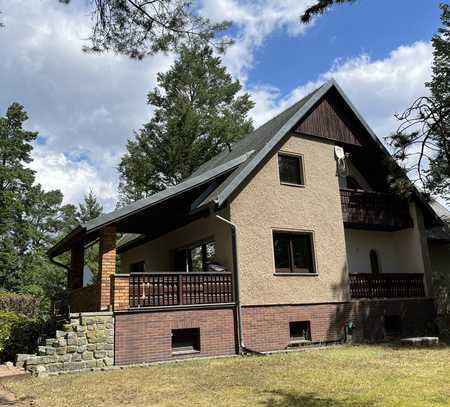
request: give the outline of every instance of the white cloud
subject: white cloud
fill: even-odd
[[[318,75],[316,79],[292,90],[289,95],[280,98],[275,88],[251,90],[257,103],[254,111],[256,124],[261,124],[277,113],[294,103],[329,79],[334,78],[342,87],[350,99],[379,137],[383,138],[395,130],[397,125],[394,114],[402,112],[418,97],[427,93],[424,83],[431,78],[432,46],[427,42],[417,42],[410,45],[404,45],[392,51],[386,59],[374,60],[365,54],[346,60],[338,61],[327,71]]]
[[[90,23],[86,9],[73,0],[68,7],[53,0],[40,0],[31,2],[27,0],[8,0],[2,4],[5,28],[0,31],[0,114],[4,114],[9,104],[16,100],[23,104],[30,118],[25,127],[38,131],[45,139],[45,143],[32,153],[36,161],[34,166],[47,176],[38,175],[38,180],[47,188],[58,188],[62,190],[66,201],[80,201],[91,186],[103,192],[110,191],[110,185],[117,185],[117,174],[116,167],[125,147],[127,139],[151,116],[151,109],[146,104],[146,94],[155,86],[157,72],[167,69],[173,60],[171,55],[159,55],[140,62],[113,54],[87,55],[80,51],[88,32]],[[46,161],[46,154],[52,162],[52,173],[38,161]],[[105,207],[113,209],[111,193],[107,192]],[[72,174],[74,178],[69,178],[66,174]]]
[[[117,180],[115,176],[111,176],[111,168],[99,168],[91,164],[85,160],[78,161],[72,160],[64,153],[50,152],[45,149],[38,146],[33,153],[34,160],[31,165],[31,168],[36,171],[36,182],[44,185],[46,190],[59,189],[63,191],[66,202],[76,203],[86,194],[91,190],[99,197],[106,208],[110,209],[114,207],[116,202],[117,186]]]
[[[225,20],[232,21],[238,28],[238,33],[234,39],[235,43],[228,49],[224,57],[224,61],[231,73],[243,82],[247,80],[247,73],[254,63],[253,56],[255,49],[261,46],[267,36],[277,29],[284,29],[288,35],[295,36],[303,34],[306,29],[313,26],[313,22],[308,25],[300,24],[300,14],[316,0],[246,0],[242,1],[228,0],[203,0],[200,13],[217,22]]]

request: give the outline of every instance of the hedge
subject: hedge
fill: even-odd
[[[23,294],[15,293],[4,291],[0,291],[0,311],[8,311],[28,316],[29,317],[37,317],[40,312],[40,302],[38,298],[30,294]]]

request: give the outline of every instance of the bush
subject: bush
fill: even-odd
[[[32,295],[28,294],[23,294],[15,293],[4,291],[0,291],[0,311],[9,311],[14,313],[19,314],[25,315],[29,317],[37,317],[40,312],[40,302],[38,298]]]
[[[13,361],[18,353],[36,353],[38,341],[42,331],[43,324],[39,319],[33,318],[17,313],[10,311],[0,311],[0,357],[1,361]]]

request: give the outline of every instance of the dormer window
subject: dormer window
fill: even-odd
[[[300,155],[296,155],[284,153],[280,153],[278,156],[278,161],[280,182],[283,184],[300,186],[304,185],[303,157]]]

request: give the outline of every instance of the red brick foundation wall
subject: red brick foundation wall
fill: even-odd
[[[402,335],[411,335],[429,333],[432,328],[432,322],[434,318],[434,308],[432,300],[424,299],[412,299],[410,300],[380,300],[362,301],[334,304],[289,305],[261,306],[249,306],[243,307],[242,316],[243,320],[245,345],[248,349],[260,352],[284,349],[289,345],[289,321],[310,321],[311,333],[311,339],[315,342],[328,342],[344,340],[345,336],[345,322],[351,319],[354,323],[353,340],[380,340],[385,338],[384,315],[400,315],[402,322]]]
[[[120,365],[174,359],[179,359],[180,355],[172,356],[171,351],[171,329],[190,328],[200,328],[200,352],[194,356],[214,356],[232,354],[236,353],[234,308],[223,308],[221,309],[200,309],[192,310],[120,313],[116,313],[115,320],[115,364]],[[185,357],[191,357],[194,355],[186,355]]]
[[[353,340],[381,340],[385,338],[384,315],[400,315],[402,322],[402,335],[431,334],[434,309],[432,300],[426,299],[378,300],[337,303],[301,305],[243,306],[244,341],[247,349],[260,352],[287,349],[290,340],[289,321],[310,321],[312,342],[329,342],[345,340],[344,329],[346,321],[350,320],[354,322]],[[203,356],[212,356],[232,354],[236,353],[235,322],[235,312],[233,308],[200,309],[169,311],[143,311],[131,313],[115,313],[115,364],[121,365],[181,358],[171,354],[171,329],[188,328],[200,328],[200,352],[194,355],[186,355],[182,357]]]

